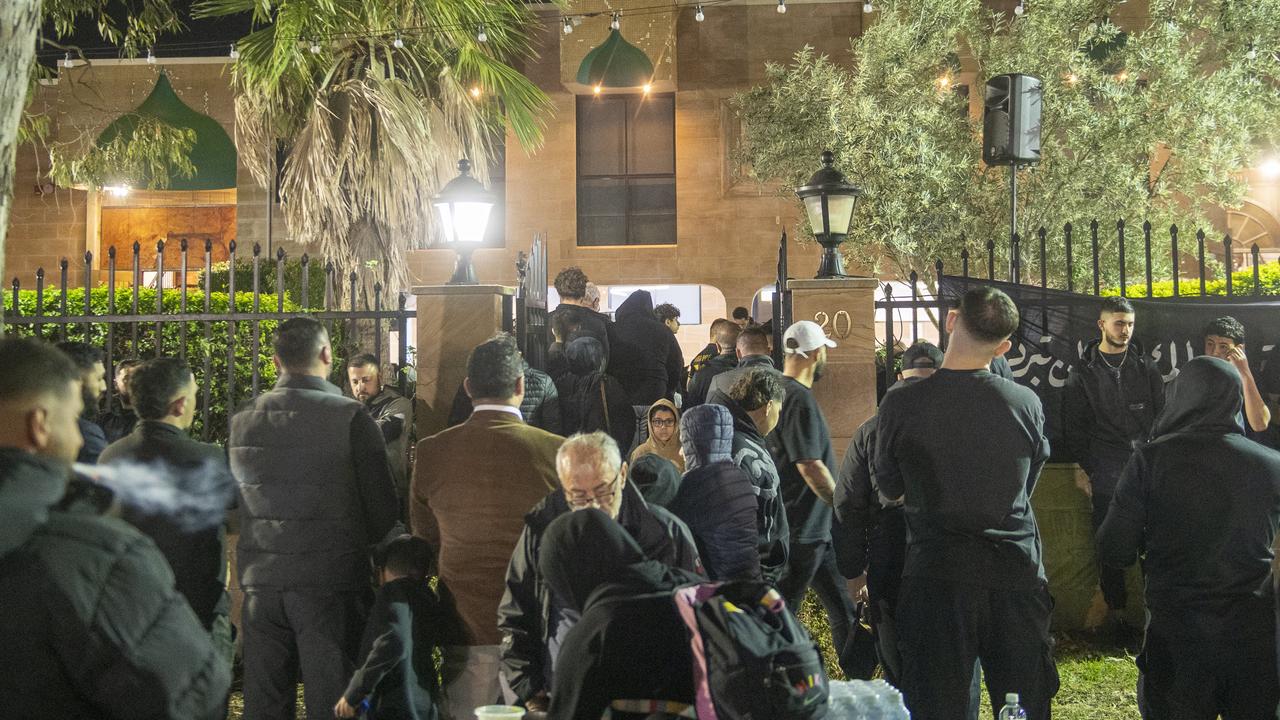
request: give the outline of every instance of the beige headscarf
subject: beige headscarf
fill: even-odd
[[[661,442],[655,437],[651,424],[648,427],[648,436],[645,442],[634,449],[629,460],[633,462],[638,458],[647,454],[656,454],[670,461],[678,467],[682,474],[684,470],[684,461],[680,454],[681,443],[679,428],[679,411],[671,401],[664,399],[659,399],[648,409],[646,422],[651,422],[653,414],[660,409],[668,410],[676,416],[676,422],[675,432],[668,442]]]

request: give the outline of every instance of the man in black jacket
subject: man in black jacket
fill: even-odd
[[[294,318],[281,323],[274,341],[275,361],[282,372],[274,387],[233,416],[228,444],[232,469],[240,488],[241,532],[237,548],[238,570],[245,597],[242,621],[245,715],[257,718],[292,718],[299,671],[305,688],[305,703],[310,717],[326,716],[344,691],[358,650],[359,626],[365,616],[370,567],[368,548],[380,541],[397,522],[399,510],[380,429],[362,406],[328,382],[333,359],[327,330],[312,318]]]
[[[1242,384],[1239,373],[1225,361],[1201,356],[1187,363],[1170,386],[1166,406],[1154,429],[1155,441],[1137,450],[1126,468],[1097,538],[1101,560],[1113,567],[1127,567],[1144,554],[1148,624],[1139,663],[1138,697],[1144,718],[1273,718],[1280,695],[1277,677],[1272,575],[1273,545],[1280,520],[1280,454],[1244,438],[1241,424]]]
[[[724,323],[716,334],[715,340],[719,353],[709,360],[691,379],[688,385],[688,391],[682,407],[688,409],[706,402],[714,379],[719,376],[735,369],[738,365],[738,356],[735,348],[742,330],[734,323]]]
[[[609,358],[610,350],[609,323],[608,317],[597,311],[592,300],[587,297],[589,282],[584,272],[575,265],[564,269],[557,274],[553,284],[561,300],[560,304],[548,314],[548,324],[561,330],[563,336],[557,339],[565,345],[578,337],[594,337],[602,343],[606,360]],[[598,290],[596,301],[598,304]]]
[[[0,645],[0,691],[5,699],[5,716],[27,718],[153,718],[165,720],[213,720],[225,717],[224,703],[230,682],[230,669],[175,586],[167,563],[152,542],[124,521],[82,507],[56,508],[64,494],[81,442],[76,421],[82,410],[80,372],[66,356],[40,341],[10,339],[0,341],[0,487]]]
[[[1095,532],[1105,517],[1119,478],[1135,446],[1149,439],[1153,425],[1164,404],[1163,378],[1152,360],[1144,355],[1142,348],[1134,339],[1135,315],[1133,305],[1124,298],[1113,297],[1104,299],[1098,322],[1101,338],[1086,346],[1081,359],[1070,369],[1063,397],[1063,434],[1071,456],[1088,475],[1093,508],[1093,524]],[[1108,622],[1117,644],[1127,644],[1135,634],[1118,615],[1127,604],[1124,572],[1099,564],[1099,575],[1102,592],[1111,614]]]
[[[350,359],[347,366],[347,377],[352,396],[363,404],[381,431],[386,446],[388,462],[397,493],[402,503],[406,503],[409,483],[408,451],[413,427],[413,400],[403,396],[391,385],[382,383],[382,372],[377,357],[371,354],[360,354]]]
[[[187,512],[180,516],[154,505],[144,493],[121,492],[124,518],[153,540],[169,562],[175,576],[178,591],[183,594],[206,629],[210,630],[225,652],[228,664],[232,661],[224,529],[226,510],[236,490],[222,448],[197,441],[185,434],[195,415],[197,386],[190,368],[177,358],[157,358],[132,369],[129,392],[141,421],[131,434],[105,448],[100,458],[100,465],[151,464],[171,492],[193,499],[210,498],[210,503],[191,503],[201,511],[199,517]]]
[[[608,327],[610,331],[608,372],[619,380],[627,392],[632,405],[650,406],[660,398],[672,399],[679,386],[683,365],[681,350],[673,332],[653,316],[652,294],[645,290],[636,290],[616,310],[614,323]]]
[[[761,326],[752,326],[743,330],[738,337],[735,348],[737,363],[735,369],[716,375],[712,380],[707,394],[708,398],[717,391],[728,394],[733,385],[753,368],[763,368],[779,374],[769,353],[769,336]]]
[[[785,393],[777,373],[764,368],[749,368],[727,394],[717,390],[709,398],[709,402],[727,407],[733,420],[732,458],[734,463],[745,472],[753,488],[757,505],[757,544],[763,578],[775,587],[786,570],[789,551],[789,528],[785,506],[780,495],[780,477],[772,456],[768,450],[765,438],[777,426]]]
[[[557,470],[563,490],[551,493],[526,515],[524,528],[513,553],[507,573],[505,590],[497,618],[501,633],[502,675],[516,700],[531,710],[545,710],[559,646],[578,615],[551,596],[538,568],[543,533],[553,520],[574,510],[596,507],[616,519],[641,548],[647,558],[667,565],[701,573],[701,564],[692,535],[685,524],[662,508],[646,503],[632,485],[626,482],[626,466],[613,440],[601,432],[569,437],[557,453]]]
[[[107,388],[103,355],[100,349],[84,342],[62,342],[57,347],[75,363],[81,375],[84,410],[79,422],[80,433],[83,438],[83,445],[76,459],[78,463],[95,464],[108,443],[104,431],[97,421],[100,401]]]

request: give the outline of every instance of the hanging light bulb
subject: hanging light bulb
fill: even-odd
[[[864,2],[862,8],[863,12],[866,14],[872,13],[874,10],[874,6],[872,2]]]
[[[314,55],[318,55],[321,51],[321,47],[318,40],[312,40],[309,48],[310,52]]]
[[[231,43],[229,51],[229,58],[234,61],[239,59],[240,54],[236,47],[235,43]]]
[[[483,24],[480,24],[478,28],[477,38],[478,42],[482,43],[486,43],[488,39],[485,29]]]
[[[73,67],[72,53],[69,51],[67,51],[63,60],[59,63],[62,67],[67,68]]]
[[[778,0],[777,12],[780,14],[785,14],[787,11],[786,4],[786,0]]]
[[[612,15],[610,26],[612,30],[620,30],[620,13],[614,12]]]
[[[567,35],[572,34],[573,30],[573,24],[569,18],[565,17],[563,21],[563,33]]]
[[[600,84],[598,84],[594,86],[593,90],[593,94],[598,95],[601,93],[602,87]]]
[[[705,18],[702,5],[697,5],[696,7],[694,19],[698,22],[704,22]]]
[[[473,86],[470,91],[471,96],[478,99],[482,93],[480,86]]]
[[[148,51],[146,61],[149,64],[156,64],[156,58],[151,48],[148,48]]]
[[[650,83],[645,83],[642,88],[642,92],[647,95],[651,90],[652,88]]]
[[[1015,15],[1020,16],[1025,15],[1025,6],[1023,0],[1019,0],[1018,4],[1015,6],[1014,11]]]
[[[399,32],[397,32],[393,41],[393,47],[397,49],[404,49],[404,42]]]
[[[1249,60],[1254,60],[1257,58],[1258,54],[1256,47],[1251,43],[1245,57]]]

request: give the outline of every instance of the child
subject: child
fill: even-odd
[[[353,718],[367,706],[366,717],[372,720],[437,720],[438,674],[433,659],[433,649],[439,645],[445,621],[438,598],[428,585],[426,578],[431,559],[431,547],[425,540],[406,534],[389,540],[374,552],[380,585],[361,644],[362,666],[356,670],[345,693],[333,710],[338,718]]]

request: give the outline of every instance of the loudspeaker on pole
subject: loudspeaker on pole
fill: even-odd
[[[984,97],[983,132],[983,161],[988,165],[1024,165],[1039,162],[1040,156],[1042,83],[1037,77],[1023,74],[1012,73],[993,77],[987,81]]]

